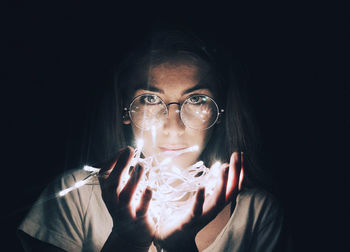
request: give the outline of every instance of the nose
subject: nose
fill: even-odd
[[[179,136],[183,134],[185,130],[185,126],[181,119],[180,114],[180,104],[176,103],[169,103],[168,106],[168,116],[163,126],[163,131],[165,135],[175,136]]]

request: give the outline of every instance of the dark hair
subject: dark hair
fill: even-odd
[[[248,187],[257,186],[267,187],[268,182],[266,174],[262,172],[261,168],[258,163],[257,151],[259,146],[258,130],[254,121],[244,91],[244,80],[241,76],[242,71],[238,71],[240,65],[235,63],[230,52],[226,50],[222,53],[216,49],[212,49],[193,34],[177,31],[152,33],[143,40],[141,45],[126,55],[116,68],[113,85],[114,92],[107,88],[102,98],[102,102],[96,120],[99,124],[96,131],[94,145],[97,154],[94,159],[98,161],[103,161],[111,159],[119,149],[128,145],[133,145],[131,126],[122,124],[123,109],[129,102],[138,85],[147,74],[149,67],[170,61],[186,62],[198,66],[201,76],[211,82],[219,107],[225,110],[220,122],[215,125],[210,139],[201,155],[201,160],[210,165],[214,159],[228,162],[233,151],[244,151],[245,180],[243,185]]]

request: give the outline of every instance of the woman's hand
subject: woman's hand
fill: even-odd
[[[218,215],[228,203],[235,199],[239,190],[240,190],[243,179],[243,153],[234,152],[231,156],[230,164],[224,164],[221,173],[221,180],[219,185],[211,196],[205,196],[205,189],[203,188],[198,190],[194,204],[191,210],[182,221],[180,221],[179,225],[171,230],[166,230],[165,234],[156,234],[155,243],[156,245],[161,247],[167,251],[198,251],[195,242],[195,237],[198,232]]]
[[[129,179],[123,188],[120,190],[120,185],[122,172],[129,167],[129,164],[134,154],[134,148],[128,147],[119,152],[118,156],[111,166],[106,169],[103,169],[99,172],[103,175],[99,178],[102,192],[102,197],[113,220],[113,229],[110,238],[112,235],[131,247],[138,248],[148,248],[151,244],[154,238],[155,229],[147,217],[147,212],[150,201],[152,197],[152,191],[147,188],[142,194],[139,206],[135,208],[131,207],[132,198],[143,172],[143,168],[140,164],[135,166],[132,171]]]

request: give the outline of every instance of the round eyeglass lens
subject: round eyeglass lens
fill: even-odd
[[[149,130],[153,127],[157,128],[163,125],[164,121],[167,117],[167,108],[165,104],[158,96],[151,94],[145,94],[138,96],[134,99],[130,105],[129,110],[129,114],[131,119],[136,126],[140,128],[145,130]]]
[[[215,124],[218,118],[219,110],[217,105],[213,99],[205,95],[194,95],[186,99],[181,108],[181,118],[185,125],[190,128],[200,130],[208,129]]]

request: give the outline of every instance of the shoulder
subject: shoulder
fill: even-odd
[[[98,181],[97,178],[95,184],[91,183],[92,186],[84,186],[79,188],[75,187],[76,183],[82,180],[88,176],[89,172],[85,171],[82,169],[73,169],[65,172],[54,179],[48,184],[32,207],[30,213],[36,212],[53,213],[64,213],[71,214],[74,212],[73,209],[77,209],[79,211],[85,212],[89,203],[89,200],[97,184]],[[65,191],[65,193],[61,192]]]
[[[273,251],[276,245],[280,235],[282,222],[282,216],[281,209],[277,200],[272,194],[264,190],[256,188],[244,189],[238,195],[236,201],[236,205],[231,217],[226,226],[213,244],[210,251]]]
[[[91,194],[94,189],[95,191],[96,185],[99,185],[98,180],[96,177],[91,180],[86,184],[90,186],[85,186],[79,187],[77,183],[83,180],[89,176],[90,172],[83,170],[85,169],[74,169],[66,171],[57,176],[53,181],[49,183],[43,192],[42,197],[43,195],[50,196],[56,196],[56,198],[69,198],[77,196],[83,196],[81,195]]]
[[[282,222],[283,216],[283,211],[277,199],[274,195],[267,191],[262,189],[256,188],[252,188],[250,189],[245,189],[239,193],[237,199],[237,203],[235,211],[235,214],[242,217],[250,224],[252,229],[258,231],[268,224],[272,222]]]
[[[62,184],[62,186],[69,187],[75,183],[84,179],[91,173],[85,170],[80,168],[81,169],[75,169],[69,170],[58,176],[55,181],[60,181]]]
[[[57,178],[56,182],[56,186],[54,186],[55,193],[59,200],[67,201],[67,204],[73,204],[77,207],[81,207],[81,211],[85,214],[88,208],[90,207],[91,199],[98,196],[100,192],[99,182],[97,177],[90,177],[87,183],[81,186],[77,186],[80,182],[87,178],[91,173],[82,169],[75,169],[65,173],[61,176]]]
[[[238,195],[238,199],[237,199],[240,204],[246,204],[253,205],[256,209],[269,208],[278,208],[279,204],[277,198],[271,193],[263,189],[257,188],[248,188],[250,189],[245,189],[241,191]]]
[[[95,202],[98,194],[99,185],[97,180],[89,185],[86,185],[79,188],[75,188],[64,195],[60,195],[61,191],[75,186],[74,185],[88,176],[89,172],[79,169],[68,171],[55,178],[44,190],[39,198],[34,204],[25,218],[18,228],[20,230],[32,237],[43,242],[48,243],[68,251],[77,251],[82,248],[84,241],[83,237],[85,237],[89,231],[88,227],[90,216],[87,216],[88,210],[90,208],[91,202]]]

